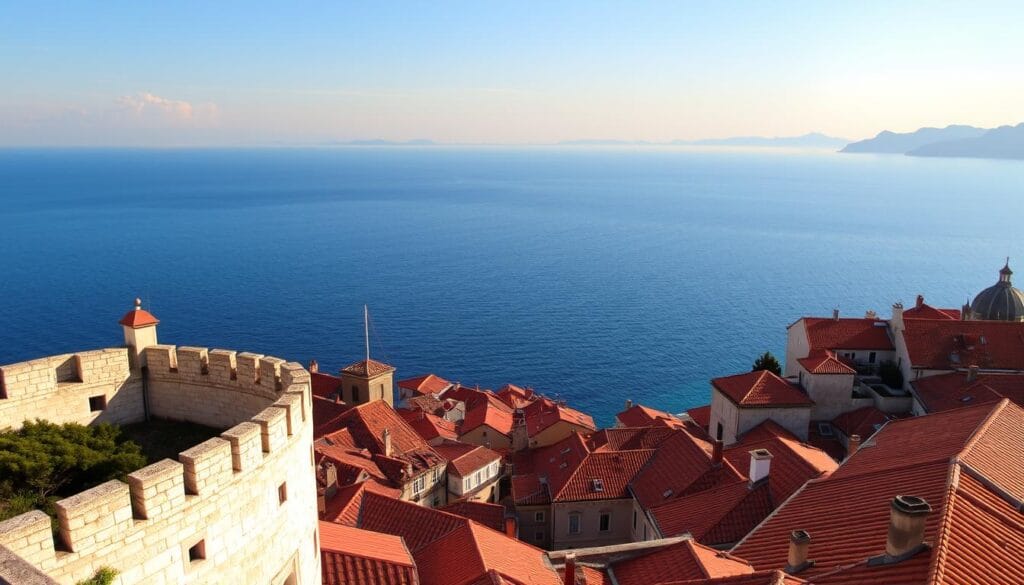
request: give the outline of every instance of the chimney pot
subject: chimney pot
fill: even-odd
[[[851,434],[848,439],[847,454],[847,458],[855,454],[859,448],[862,440],[860,434]]]
[[[392,445],[391,434],[388,429],[384,429],[382,433],[382,440],[384,452],[384,456],[390,457],[392,454]]]
[[[308,369],[310,373],[318,373],[318,362],[315,360],[311,360]]]
[[[968,369],[967,377],[966,379],[967,383],[971,383],[975,382],[978,378],[979,372],[979,367],[976,365],[970,365]]]
[[[764,479],[769,476],[770,466],[772,455],[767,449],[756,449],[749,452],[751,457],[750,459],[749,478],[751,486]]]
[[[563,581],[564,585],[576,585],[576,572],[575,553],[567,553],[564,558],[564,579]]]
[[[785,567],[785,571],[791,574],[795,574],[814,565],[813,561],[808,560],[809,545],[811,541],[811,537],[809,533],[803,530],[796,530],[791,533],[788,554],[787,566]]]
[[[918,294],[916,298],[916,308],[921,308],[924,304],[924,299],[923,295]]]
[[[838,321],[839,319],[839,315],[840,313],[838,308],[835,308],[833,311],[833,319],[834,321]]]
[[[631,399],[627,399],[625,402],[625,410],[629,410],[633,406],[633,402]]]
[[[904,495],[898,495],[892,500],[891,507],[890,522],[886,547],[886,556],[897,559],[916,552],[923,543],[925,525],[925,521],[932,508],[925,499],[916,496]]]
[[[720,465],[722,461],[723,457],[723,441],[715,439],[712,443],[713,448],[712,455],[712,465]]]
[[[517,522],[515,517],[510,516],[505,518],[505,530],[506,536],[513,539],[517,538]]]

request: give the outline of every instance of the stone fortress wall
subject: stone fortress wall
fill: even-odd
[[[167,458],[129,474],[127,483],[113,480],[56,503],[58,536],[53,535],[50,516],[36,510],[0,523],[0,544],[60,583],[73,584],[107,565],[121,572],[116,583],[208,583],[304,585],[320,583],[315,476],[312,455],[312,412],[309,374],[301,365],[262,355],[201,348],[152,345],[133,355],[134,348],[115,348],[51,357],[0,367],[0,427],[19,427],[24,419],[42,418],[55,422],[140,422],[147,416],[189,421],[227,430],[220,435],[182,452],[176,461]]]

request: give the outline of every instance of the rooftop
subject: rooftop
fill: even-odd
[[[329,522],[320,521],[319,526],[323,585],[375,584],[384,585],[415,585],[419,583],[413,558],[400,537],[363,530]]]
[[[810,407],[815,403],[796,385],[783,379],[772,372],[765,370],[758,370],[747,373],[717,378],[711,381],[712,385],[735,404],[746,407]]]
[[[372,359],[367,359],[353,363],[341,369],[341,373],[348,374],[360,377],[372,377],[395,371],[394,367]]]
[[[806,317],[801,319],[806,331],[810,350],[837,350],[841,349],[874,350],[894,350],[894,346],[888,334],[888,329],[885,321],[871,318],[826,318]]]

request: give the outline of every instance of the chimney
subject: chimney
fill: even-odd
[[[633,402],[631,399],[627,399],[625,402],[625,410],[629,410],[633,406]]]
[[[916,298],[916,302],[915,307],[919,309],[924,305],[924,299],[923,295],[918,294]]]
[[[713,440],[712,445],[713,447],[711,464],[716,466],[721,464],[723,457],[723,442],[720,440]]]
[[[972,383],[978,380],[979,368],[977,365],[970,365],[968,369],[966,380],[967,383]]]
[[[893,561],[898,561],[912,555],[918,551],[923,543],[926,516],[933,510],[925,499],[916,496],[896,495],[891,504],[890,521],[886,546],[886,556]]]
[[[853,434],[848,437],[847,454],[847,458],[848,458],[855,454],[858,450],[860,446],[861,442],[861,436],[858,434]]]
[[[505,518],[505,534],[510,538],[517,539],[517,522],[515,517],[510,516]]]
[[[392,445],[391,434],[388,429],[384,429],[382,433],[381,439],[383,444],[384,454],[385,456],[390,457],[392,454]]]
[[[756,449],[749,452],[751,457],[750,460],[749,477],[750,485],[752,486],[762,480],[768,478],[769,474],[772,455],[767,449]]]
[[[564,585],[576,585],[576,561],[574,553],[567,553],[564,558],[564,579],[563,581]]]
[[[785,572],[791,574],[795,574],[813,566],[814,562],[808,559],[809,545],[811,541],[811,537],[809,533],[803,530],[796,530],[791,533],[787,564],[785,568]]]
[[[839,309],[837,308],[836,307],[833,311],[833,320],[835,321],[839,321]]]
[[[903,317],[903,304],[898,302],[893,304],[892,308],[891,327],[894,333],[904,330]]]
[[[341,395],[340,391],[334,394],[334,400],[335,404],[340,404],[342,401]]]
[[[311,360],[309,364],[308,371],[311,373],[318,373],[318,362],[315,360]]]

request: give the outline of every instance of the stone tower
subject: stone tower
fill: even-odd
[[[142,309],[142,300],[136,297],[134,309],[126,313],[119,322],[123,328],[125,344],[129,349],[130,366],[134,369],[146,366],[145,348],[157,345],[157,325],[160,321],[149,312]]]
[[[344,402],[355,405],[370,402],[376,400],[383,400],[392,407],[394,403],[393,376],[395,369],[391,366],[372,359],[367,359],[352,364],[342,369],[340,375],[342,382],[342,398]]]

